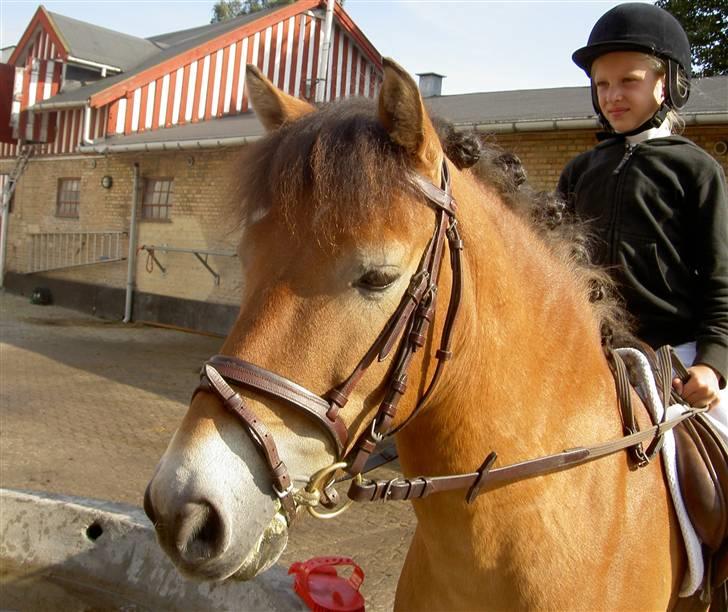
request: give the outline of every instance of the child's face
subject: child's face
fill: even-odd
[[[619,133],[628,132],[638,127],[651,118],[664,99],[664,76],[659,76],[651,66],[650,60],[639,52],[623,51],[605,54],[597,58],[592,65],[592,79],[596,86],[600,109],[615,131]]]

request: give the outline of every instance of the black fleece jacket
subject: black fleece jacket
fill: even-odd
[[[725,386],[728,375],[728,200],[724,171],[715,160],[687,138],[671,136],[630,145],[621,137],[611,138],[575,158],[565,168],[558,183],[558,191],[578,218],[589,224],[593,235],[592,254],[595,263],[606,266],[616,281],[629,310],[638,320],[638,336],[652,346],[676,345],[695,340],[697,344],[696,362],[710,365],[722,376],[721,387]]]

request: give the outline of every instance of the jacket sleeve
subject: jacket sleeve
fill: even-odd
[[[698,206],[698,272],[703,290],[702,309],[696,337],[697,353],[695,362],[709,365],[721,375],[720,387],[724,389],[728,375],[728,199],[725,176],[722,169],[716,162],[709,166],[709,172],[704,173],[696,186],[695,198]]]

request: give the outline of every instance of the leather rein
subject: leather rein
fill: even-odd
[[[288,524],[295,519],[297,507],[304,506],[317,518],[330,518],[343,512],[353,501],[406,500],[425,497],[436,492],[467,489],[466,499],[469,504],[481,493],[517,481],[558,471],[630,448],[639,465],[645,465],[659,451],[664,433],[702,409],[691,409],[679,416],[642,431],[637,430],[631,406],[631,388],[624,364],[616,353],[608,354],[615,379],[625,435],[621,438],[589,447],[581,447],[499,468],[493,468],[497,455],[492,451],[476,472],[436,477],[398,478],[386,481],[362,480],[367,460],[381,441],[399,431],[415,417],[426,403],[440,378],[445,362],[452,357],[451,345],[452,333],[461,298],[461,254],[463,247],[456,221],[457,204],[452,196],[448,167],[443,160],[440,189],[416,173],[410,173],[410,182],[435,212],[436,220],[434,232],[398,306],[370,348],[346,379],[321,396],[269,370],[232,356],[214,355],[203,365],[200,383],[192,395],[202,391],[214,393],[227,409],[237,416],[266,461],[272,480],[272,486]],[[311,476],[304,490],[295,491],[290,474],[269,431],[231,384],[252,389],[282,401],[315,420],[333,443],[336,453],[336,462]],[[437,363],[428,387],[407,419],[396,428],[392,429],[399,401],[407,389],[407,374],[414,354],[425,345],[435,312],[438,282],[447,241],[453,281],[439,348],[435,354]],[[350,443],[348,429],[339,413],[371,364],[386,359],[398,343],[398,347],[384,385],[384,397],[373,420],[347,452]],[[333,477],[338,470],[344,470],[353,478],[346,503],[329,512],[315,509],[319,505],[333,509],[338,503]],[[663,397],[669,397],[670,370],[662,356]],[[645,453],[641,445],[648,440],[653,440]]]

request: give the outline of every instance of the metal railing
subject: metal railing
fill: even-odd
[[[215,285],[220,285],[220,275],[212,268],[208,262],[208,256],[227,257],[237,257],[236,251],[227,251],[209,250],[201,248],[185,248],[164,246],[148,245],[143,245],[139,247],[139,251],[143,250],[147,251],[148,257],[146,266],[147,272],[152,272],[155,264],[161,271],[163,275],[166,274],[166,268],[155,255],[155,251],[193,254],[214,278]]]
[[[124,231],[106,231],[88,232],[57,232],[35,233],[29,234],[30,242],[30,251],[28,273],[38,272],[80,266],[125,260],[128,240],[128,233]]]

